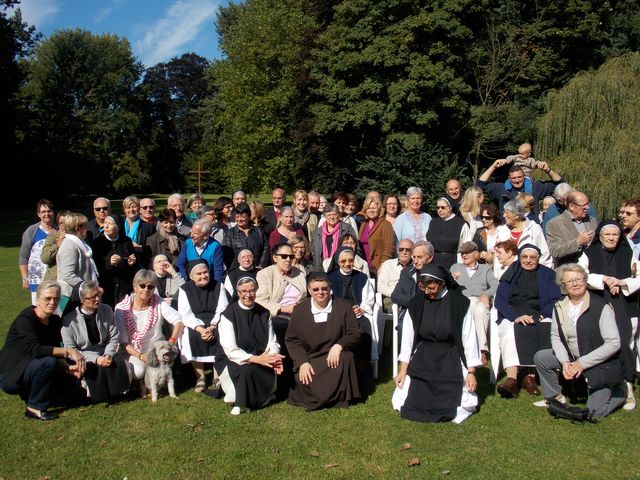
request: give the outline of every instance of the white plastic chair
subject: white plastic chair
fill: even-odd
[[[398,333],[396,328],[398,323],[398,306],[393,303],[392,310],[392,314],[385,313],[383,309],[382,294],[377,291],[375,298],[373,313],[373,317],[377,332],[377,340],[378,358],[382,352],[384,341],[384,334],[386,322],[391,320],[393,324],[393,376],[397,374],[397,368],[398,347],[397,343],[398,339]],[[378,359],[373,362],[373,375],[374,379],[378,379]]]

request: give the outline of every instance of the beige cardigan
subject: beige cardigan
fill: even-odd
[[[265,308],[269,310],[272,316],[277,316],[281,306],[280,302],[284,294],[287,283],[291,284],[301,292],[301,300],[305,298],[307,294],[305,274],[299,268],[293,268],[288,276],[284,276],[279,273],[275,264],[258,271],[256,278],[258,285],[258,289],[256,297],[256,302]]]

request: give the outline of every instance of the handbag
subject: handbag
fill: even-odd
[[[566,404],[561,402],[556,399],[548,399],[548,410],[551,416],[555,418],[560,418],[569,420],[573,423],[581,423],[586,421],[592,423],[597,423],[598,421],[593,417],[594,411],[589,411],[589,409]]]

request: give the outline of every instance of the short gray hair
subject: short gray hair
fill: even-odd
[[[429,256],[433,257],[435,253],[435,251],[434,247],[431,242],[424,240],[423,241],[419,241],[417,242],[413,245],[412,252],[417,248],[420,247],[424,247],[426,251]]]
[[[514,215],[519,218],[524,219],[526,215],[525,207],[521,202],[512,200],[504,204],[503,211],[508,212]]]
[[[213,223],[207,219],[205,218],[201,218],[196,220],[193,224],[192,228],[198,225],[200,228],[201,233],[208,235],[210,235],[211,232],[213,228]]]
[[[557,268],[556,273],[556,283],[560,288],[562,293],[566,295],[566,290],[563,283],[563,277],[566,272],[572,272],[582,274],[584,279],[586,280],[588,276],[587,271],[580,265],[576,263],[568,263],[562,265]]]
[[[564,182],[557,185],[554,190],[552,195],[556,201],[563,199],[568,195],[574,191],[574,188],[566,182]]]
[[[144,269],[140,269],[135,275],[132,283],[135,285],[141,282],[152,283],[154,286],[157,285],[157,277],[154,271]]]
[[[79,296],[81,300],[84,299],[85,295],[90,292],[97,290],[99,290],[100,287],[98,282],[94,280],[86,280],[81,283],[79,289]]]
[[[408,188],[407,193],[406,192],[407,197],[410,197],[416,194],[418,194],[422,197],[424,196],[421,188],[416,186],[413,186]]]

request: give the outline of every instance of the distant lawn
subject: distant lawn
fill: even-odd
[[[176,401],[163,395],[155,406],[148,400],[136,400],[110,406],[100,405],[66,410],[58,421],[42,424],[22,417],[24,406],[18,397],[0,393],[0,479],[79,479],[184,479],[377,478],[480,478],[489,479],[639,478],[638,411],[619,412],[595,425],[577,425],[551,418],[545,410],[535,408],[527,392],[515,400],[504,400],[495,395],[485,368],[479,378],[483,404],[480,412],[459,426],[448,424],[421,424],[402,420],[391,408],[390,360],[382,359],[381,380],[367,402],[345,409],[308,413],[283,403],[233,418],[224,402],[187,390]],[[22,230],[36,219],[32,213],[9,212],[4,216],[12,222],[0,235],[0,342],[17,313],[29,303],[28,294],[21,289],[17,265],[18,245]],[[419,458],[420,466],[408,466],[409,458]],[[402,449],[407,442],[412,448]]]

